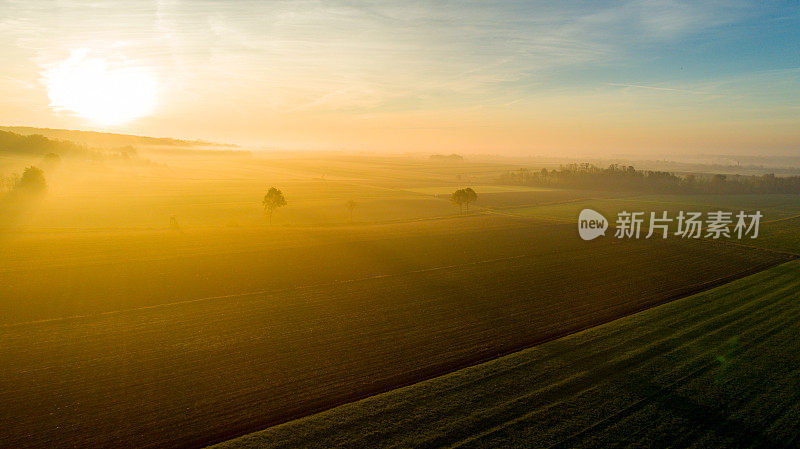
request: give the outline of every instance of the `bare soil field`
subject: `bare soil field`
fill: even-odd
[[[797,387],[800,340],[795,338],[800,324],[800,262],[792,261],[734,282],[519,352],[426,381],[349,404],[220,444],[218,448],[311,448],[453,447],[478,448],[537,447],[559,448],[652,447],[671,441],[671,447],[739,448],[744,447],[796,447],[800,433],[800,392]]]
[[[609,238],[585,243],[576,238],[574,225],[551,225],[501,216],[403,223],[407,233],[365,236],[315,241],[298,235],[294,245],[264,241],[263,247],[245,251],[233,244],[210,248],[188,245],[178,257],[134,260],[88,263],[83,265],[28,267],[21,261],[1,274],[13,286],[3,308],[4,323],[0,331],[0,408],[5,414],[2,447],[200,447],[513,352],[735,279],[787,260],[791,256],[703,241],[619,241]]]

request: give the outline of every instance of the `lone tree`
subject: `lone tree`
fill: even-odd
[[[268,191],[266,195],[264,196],[263,203],[265,210],[269,217],[269,223],[272,224],[272,215],[274,210],[287,204],[284,196],[280,190],[272,186]]]
[[[35,194],[44,193],[47,189],[47,184],[44,176],[44,172],[39,168],[34,166],[30,166],[25,169],[21,177],[16,181],[15,190],[22,192]]]
[[[349,200],[346,204],[348,210],[351,223],[353,220],[353,212],[357,204],[354,200]]]
[[[450,200],[454,205],[458,205],[462,214],[466,211],[469,212],[469,204],[477,200],[477,194],[472,188],[466,188],[457,190],[450,195]]]
[[[464,189],[466,200],[466,207],[468,213],[469,211],[469,207],[470,203],[477,201],[477,194],[473,189],[468,187],[468,188]]]

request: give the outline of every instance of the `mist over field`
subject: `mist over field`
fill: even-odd
[[[608,160],[584,162],[438,154],[388,155],[311,152],[262,152],[211,143],[60,131],[3,131],[0,282],[4,288],[0,317],[4,383],[3,404],[14,416],[5,421],[7,446],[203,446],[290,421],[293,431],[260,432],[225,445],[372,447],[336,424],[292,420],[473,365],[494,359],[605,323],[749,276],[794,259],[800,240],[794,228],[800,215],[800,180],[788,166],[781,175],[760,166],[685,164],[645,162],[646,170]],[[615,238],[614,217],[627,210],[760,212],[764,217],[758,239]],[[580,211],[589,208],[610,219],[612,228],[593,242],[581,241],[575,229]],[[442,435],[400,426],[377,445],[410,438],[414,446],[446,437],[450,424],[442,424]],[[468,405],[478,413],[520,413],[481,401]],[[457,431],[469,440],[494,418]],[[335,444],[326,438],[298,441],[308,431],[340,436]],[[622,365],[602,376],[635,375]],[[525,373],[506,376],[502,382],[520,383]],[[348,422],[364,412],[353,410],[340,419]],[[570,401],[575,390],[568,387],[558,397]],[[442,419],[452,412],[425,408]],[[398,412],[386,412],[385,419],[395,420]]]
[[[800,148],[798,41],[800,6],[796,1],[608,1],[510,2],[364,1],[0,0],[0,345],[0,449],[47,448],[596,448],[615,447],[800,448]]]

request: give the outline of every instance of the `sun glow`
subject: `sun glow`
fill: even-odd
[[[155,75],[147,68],[126,66],[112,67],[106,59],[88,57],[89,52],[86,48],[72,51],[70,57],[43,72],[43,80],[47,88],[51,106],[55,111],[68,110],[97,124],[108,125],[123,124],[152,113],[156,106],[157,84]]]

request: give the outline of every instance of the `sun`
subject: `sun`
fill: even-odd
[[[125,64],[114,67],[105,59],[89,57],[89,49],[72,50],[69,58],[56,64],[42,73],[52,108],[57,111],[67,110],[99,125],[116,125],[123,124],[152,113],[156,107],[157,83],[155,75],[145,67],[132,67]]]

